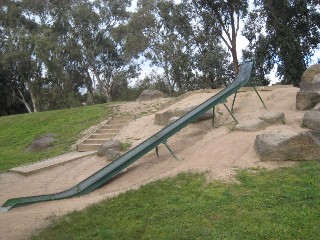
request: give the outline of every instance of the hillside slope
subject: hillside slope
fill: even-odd
[[[116,195],[129,189],[134,189],[149,182],[188,171],[206,171],[209,179],[221,179],[225,181],[232,181],[235,172],[239,169],[263,167],[269,169],[293,165],[293,162],[260,162],[253,148],[253,143],[256,135],[263,132],[296,132],[303,131],[300,126],[303,113],[295,110],[295,98],[298,88],[282,88],[260,92],[269,110],[264,109],[254,91],[239,92],[235,107],[235,115],[239,122],[245,122],[251,119],[256,118],[266,111],[280,111],[285,113],[287,124],[270,126],[264,130],[255,132],[236,131],[231,117],[226,111],[222,105],[218,106],[218,110],[220,117],[220,128],[211,128],[211,120],[191,124],[167,141],[180,160],[175,159],[164,146],[160,146],[160,157],[156,157],[155,152],[151,152],[130,167],[122,174],[109,183],[95,191],[85,196],[57,201],[41,203],[15,209],[5,214],[0,214],[1,229],[5,237],[12,239],[20,239],[29,235],[38,228],[42,228],[50,223],[49,216],[60,216],[70,211],[83,209],[88,205]],[[51,193],[63,190],[76,184],[109,163],[103,158],[94,156],[87,159],[67,164],[26,178],[8,173],[0,175],[0,202],[4,202],[8,198]],[[117,137],[121,141],[130,143],[135,146],[163,127],[154,124],[154,113],[139,118],[132,122],[121,131]],[[195,105],[212,96],[217,90],[199,91],[188,95],[161,111]],[[123,113],[134,112],[146,103],[132,102],[120,106],[118,111]],[[229,99],[228,104],[233,100]]]

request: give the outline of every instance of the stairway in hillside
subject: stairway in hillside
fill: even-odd
[[[77,150],[80,152],[92,151],[96,151],[99,149],[100,145],[104,143],[114,137],[127,123],[133,119],[133,117],[129,116],[116,116],[109,119],[104,123],[95,131],[89,135],[86,139],[77,146]]]

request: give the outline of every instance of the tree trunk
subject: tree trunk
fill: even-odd
[[[237,76],[239,71],[239,63],[238,61],[236,48],[232,48],[232,54],[233,64],[235,76]]]
[[[37,100],[35,95],[32,90],[29,90],[30,95],[33,108],[34,113],[35,112],[38,112],[37,104]]]
[[[108,104],[110,102],[112,102],[112,100],[111,91],[109,90],[106,91],[107,100]]]
[[[33,112],[38,112],[37,103],[36,95],[34,91],[33,92],[32,84],[29,83],[31,82],[26,82],[27,89],[31,99],[31,101],[33,108]]]
[[[23,103],[29,113],[32,113],[33,112],[32,109],[29,104],[25,99],[22,93],[19,89],[17,89],[18,93],[19,93],[20,97],[16,96],[14,89],[13,92],[13,96],[17,98],[17,99]]]

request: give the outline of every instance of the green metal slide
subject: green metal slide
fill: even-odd
[[[9,199],[2,205],[1,210],[4,211],[9,211],[11,208],[44,201],[57,200],[82,195],[91,192],[104,184],[114,177],[134,162],[159,145],[163,143],[166,144],[167,139],[193,121],[197,119],[207,111],[211,109],[218,104],[225,102],[227,97],[235,93],[244,85],[249,81],[253,65],[250,61],[241,66],[238,76],[232,84],[218,93],[195,108],[177,120],[149,138],[111,163],[70,189],[57,193],[52,194],[26,197]]]

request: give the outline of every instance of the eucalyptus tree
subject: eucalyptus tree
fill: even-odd
[[[269,70],[277,63],[277,73],[282,79],[282,84],[292,84],[299,87],[301,76],[309,62],[314,50],[319,46],[320,40],[320,22],[319,1],[309,0],[303,1],[295,0],[291,1],[283,0],[255,0],[255,8],[250,15],[250,20],[246,25],[245,34],[255,49],[257,58],[260,63],[264,63],[265,69]],[[262,28],[264,31],[253,32]]]
[[[239,68],[239,62],[237,52],[237,38],[240,28],[240,21],[245,18],[248,12],[248,1],[242,0],[185,0],[185,2],[188,2],[193,5],[196,12],[202,18],[202,22],[205,28],[211,29],[213,35],[218,36],[225,45],[231,54],[232,58],[234,71],[235,75],[237,75]]]
[[[70,1],[36,1],[36,5],[33,1],[27,0],[22,1],[7,1],[7,5],[2,9],[7,12],[4,21],[4,52],[2,60],[5,67],[10,73],[9,82],[14,97],[23,103],[29,112],[34,112],[61,107],[68,107],[68,95],[73,92],[68,86],[67,82],[69,79],[65,71],[66,61],[64,50],[66,35],[68,18],[64,17],[63,10],[69,6]],[[52,102],[64,100],[59,106],[53,106]]]
[[[3,34],[2,45],[3,54],[1,59],[3,67],[8,71],[7,85],[10,86],[12,95],[17,99],[24,104],[29,113],[38,111],[37,94],[37,90],[41,84],[39,80],[39,64],[38,60],[35,56],[35,47],[34,36],[38,29],[38,24],[28,17],[24,12],[24,7],[23,2],[13,1],[6,1],[2,9],[6,17],[3,18],[2,27]]]
[[[133,19],[144,21],[138,25],[141,30],[145,46],[144,56],[151,61],[152,65],[162,69],[165,81],[170,90],[170,94],[173,94],[175,90],[182,91],[186,90],[187,83],[193,75],[192,68],[192,62],[190,57],[192,54],[192,46],[189,40],[192,33],[192,29],[190,25],[190,20],[182,4],[176,4],[171,1],[161,0],[154,0],[150,1],[140,0],[138,3],[138,10]]]
[[[134,63],[132,57],[127,55],[124,50],[124,42],[122,33],[117,29],[122,27],[127,21],[130,16],[126,9],[130,5],[130,1],[126,0],[115,1],[109,0],[102,0],[93,2],[81,1],[74,5],[72,12],[72,29],[71,33],[74,38],[75,43],[81,51],[82,58],[81,62],[88,71],[88,76],[92,76],[92,82],[97,82],[97,86],[107,97],[108,101],[111,101],[111,93],[116,81],[120,76],[129,79],[135,76],[137,67]]]
[[[197,74],[197,81],[199,86],[206,87],[212,87],[210,88],[220,87],[227,84],[230,79],[230,75],[232,75],[229,70],[230,56],[226,50],[223,47],[220,42],[219,36],[216,34],[215,30],[211,25],[212,22],[210,17],[205,17],[198,9],[194,7],[194,3],[189,1],[182,1],[188,10],[188,14],[191,18],[192,33],[191,37],[193,46],[193,52],[192,57],[194,64],[194,70]]]

